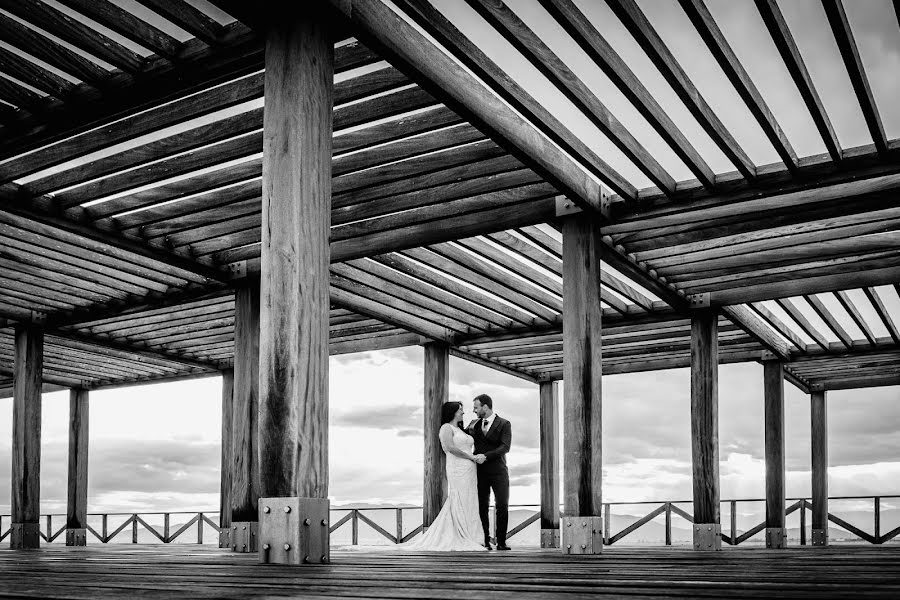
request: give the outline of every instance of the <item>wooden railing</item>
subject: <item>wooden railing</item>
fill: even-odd
[[[101,543],[108,543],[130,528],[133,543],[137,544],[141,526],[162,543],[171,543],[196,525],[196,544],[204,543],[203,529],[204,523],[218,531],[220,525],[202,512],[151,512],[147,513],[92,513],[87,516],[101,519],[100,532],[88,525],[87,530]],[[612,545],[627,537],[660,516],[664,516],[665,528],[665,545],[672,545],[672,515],[692,523],[692,515],[677,505],[691,505],[689,501],[603,503],[604,532],[604,544]],[[403,510],[421,510],[421,507],[391,507],[355,508],[336,508],[331,512],[345,512],[329,529],[332,533],[346,526],[351,528],[351,545],[359,545],[359,528],[360,522],[392,543],[405,543],[423,531],[421,525],[404,532]],[[861,528],[829,512],[827,520],[870,544],[882,544],[900,536],[900,526],[881,533],[881,499],[900,499],[900,495],[877,496],[848,496],[830,497],[829,501],[873,499],[873,533],[868,533]],[[724,543],[736,546],[749,540],[766,529],[764,521],[742,532],[737,529],[737,506],[742,503],[763,503],[764,499],[735,499],[722,501],[730,510],[730,530],[721,534]],[[649,512],[617,533],[611,531],[611,515],[615,506],[653,506]],[[800,511],[800,545],[807,545],[807,510],[812,510],[812,504],[807,498],[791,498],[785,515]],[[39,533],[46,542],[54,542],[65,530],[65,515],[42,515],[43,530]],[[513,505],[511,509],[530,509],[536,511],[508,531],[507,539],[512,538],[539,520],[539,505]],[[364,513],[390,511],[394,513],[394,526],[390,532]],[[0,543],[9,535],[9,515],[1,515],[0,520]],[[172,533],[170,523],[173,516],[185,518],[188,514],[189,519]],[[127,517],[124,521],[110,532],[108,527],[109,517]],[[162,515],[162,527],[149,525],[150,517]],[[54,531],[54,519],[64,524]]]

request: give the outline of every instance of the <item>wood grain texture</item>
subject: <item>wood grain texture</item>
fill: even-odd
[[[602,314],[600,289],[601,253],[601,238],[599,221],[580,214],[565,218],[562,228],[563,248],[563,377],[566,383],[564,387],[564,446],[566,459],[564,463],[564,514],[571,516],[600,516],[602,509],[601,480],[602,458],[601,415],[602,398],[601,389]]]
[[[258,453],[259,449],[259,427],[260,299],[259,279],[250,279],[235,289],[234,358],[231,443],[232,454],[231,469],[231,520],[241,522],[258,520],[258,500],[260,496],[260,482]]]
[[[540,472],[541,510],[540,525],[541,529],[558,529],[560,525],[559,512],[559,397],[557,382],[543,382],[539,384],[540,438]]]
[[[70,391],[69,412],[69,440],[68,463],[67,504],[67,514],[66,529],[84,529],[87,525],[88,458],[89,438],[89,390],[75,388]]]
[[[266,497],[328,498],[328,389],[329,235],[330,221],[334,47],[330,41],[328,21],[322,7],[301,13],[296,9],[279,14],[280,22],[270,24],[266,41],[266,60],[262,210],[262,276],[260,378],[260,473],[262,494]]]
[[[785,528],[785,494],[786,486],[785,461],[784,385],[783,363],[775,361],[768,361],[763,364],[764,374],[765,471],[766,509],[766,528]]]
[[[821,391],[813,391],[810,396],[811,402],[811,476],[812,512],[811,525],[813,530],[820,529],[825,530],[828,526],[828,443],[827,418],[827,392]]]
[[[716,312],[708,310],[694,312],[691,323],[691,420],[694,524],[719,524],[719,455],[718,422],[718,323]]]
[[[20,326],[15,329],[13,419],[11,517],[12,523],[38,523],[40,514],[41,414],[41,388],[44,354],[44,335],[42,329],[32,326]]]
[[[449,345],[436,342],[424,345],[424,474],[423,497],[423,526],[430,526],[441,510],[447,491],[447,486],[445,468],[446,458],[441,446],[439,434],[442,405],[449,400]]]
[[[221,529],[230,526],[232,519],[232,504],[231,500],[232,492],[233,446],[233,416],[234,404],[233,400],[234,388],[234,369],[224,369],[222,373],[222,384],[221,409],[222,413],[221,440],[220,500],[220,507],[219,524]]]

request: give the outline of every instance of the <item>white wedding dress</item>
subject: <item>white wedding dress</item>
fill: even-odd
[[[483,530],[478,512],[477,483],[477,466],[473,461],[455,455],[445,449],[448,496],[440,512],[432,524],[424,534],[404,544],[371,547],[353,546],[345,548],[349,550],[380,551],[441,552],[454,551],[485,551],[483,544]],[[474,449],[474,439],[459,428],[448,423],[441,426],[452,429],[452,443],[459,449],[471,454]]]

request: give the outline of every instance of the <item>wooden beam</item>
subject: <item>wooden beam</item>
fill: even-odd
[[[719,498],[718,363],[718,317],[714,310],[700,310],[693,315],[691,333],[691,423],[694,520],[694,548],[700,550],[721,550]]]
[[[70,391],[68,460],[66,546],[82,546],[86,544],[88,482],[89,415],[89,390],[75,388]]]
[[[565,437],[564,515],[574,517],[600,517],[602,513],[601,468],[602,462],[602,387],[601,366],[602,336],[600,288],[601,254],[602,245],[599,221],[583,215],[573,215],[562,222],[564,303],[563,326],[564,418]]]
[[[812,534],[814,546],[823,546],[828,545],[828,443],[827,420],[827,393],[823,391],[812,391],[811,396],[811,434],[812,520]]]
[[[334,48],[329,37],[330,27],[324,4],[308,10],[293,9],[279,15],[279,21],[269,23],[266,41],[262,232],[262,266],[260,354],[260,430],[265,432],[259,448],[261,496],[328,499],[328,402],[329,234],[332,184],[331,167],[333,126]]]
[[[877,150],[881,154],[886,154],[888,150],[887,140],[885,132],[873,94],[870,87],[863,63],[841,0],[821,0],[824,9],[858,100],[870,134]]]
[[[423,492],[423,527],[429,527],[438,515],[444,503],[447,492],[447,484],[445,472],[445,458],[439,437],[439,430],[441,426],[441,412],[443,404],[449,401],[449,345],[438,342],[431,342],[424,345],[424,469]]]
[[[252,522],[258,520],[258,500],[260,496],[260,482],[258,453],[259,444],[260,332],[260,289],[258,280],[251,278],[240,285],[235,291],[234,357],[231,432],[232,460],[230,470],[231,483],[230,508],[232,522]]]
[[[233,434],[234,410],[234,369],[223,369],[221,376],[222,383],[221,406],[222,421],[221,428],[220,508],[219,515],[220,534],[219,541],[219,548],[231,548],[229,535],[232,519],[232,472],[234,461],[234,438]]]
[[[785,495],[786,484],[785,465],[784,384],[783,363],[776,361],[765,361],[764,366],[764,413],[766,516],[766,548],[785,548],[787,544],[786,534]]]
[[[710,13],[703,0],[680,0],[681,5],[710,51],[741,98],[790,172],[796,172],[798,165],[798,158],[788,139],[777,122],[759,91],[742,65]]]
[[[753,163],[709,106],[638,6],[634,0],[607,0],[611,9],[632,35],[704,130],[746,179],[753,179],[757,173]]]
[[[522,369],[513,367],[500,360],[485,357],[475,353],[462,350],[455,347],[451,347],[450,352],[451,356],[489,368],[499,372],[519,378],[532,383],[539,383],[538,376],[528,369]]]
[[[40,547],[40,493],[41,439],[41,388],[43,365],[44,332],[40,327],[20,325],[15,328],[14,371],[13,426],[12,445],[11,546],[14,550]]]
[[[865,287],[863,291],[875,310],[889,334],[895,343],[900,344],[900,329],[884,303],[878,291],[871,287]]]
[[[346,16],[364,41],[426,89],[529,166],[585,209],[603,214],[601,186],[567,155],[541,135],[534,127],[491,92],[479,81],[384,4],[351,0],[330,0],[330,4]]]
[[[842,151],[834,129],[812,80],[799,49],[778,5],[776,0],[755,0],[758,10],[779,52],[784,63],[809,111],[830,156],[835,162],[842,159]]]
[[[540,516],[541,548],[552,548],[559,547],[559,409],[558,382],[542,382],[539,387],[540,467],[541,511]]]
[[[755,316],[751,309],[746,305],[735,305],[723,308],[723,313],[734,323],[763,344],[782,359],[788,359],[791,354],[791,346]]]

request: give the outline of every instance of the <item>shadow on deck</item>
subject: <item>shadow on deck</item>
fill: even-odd
[[[471,554],[401,554],[334,551],[331,565],[306,568],[258,565],[254,556],[237,555],[208,546],[96,545],[85,548],[47,547],[33,551],[0,550],[0,597],[59,598],[236,598],[291,597],[460,598],[586,598],[626,596],[630,598],[847,598],[900,598],[900,546],[847,546],[824,548],[794,548],[783,551],[731,547],[717,554],[698,554],[689,549],[611,548],[599,557],[563,557],[558,551],[518,550],[509,553]]]

